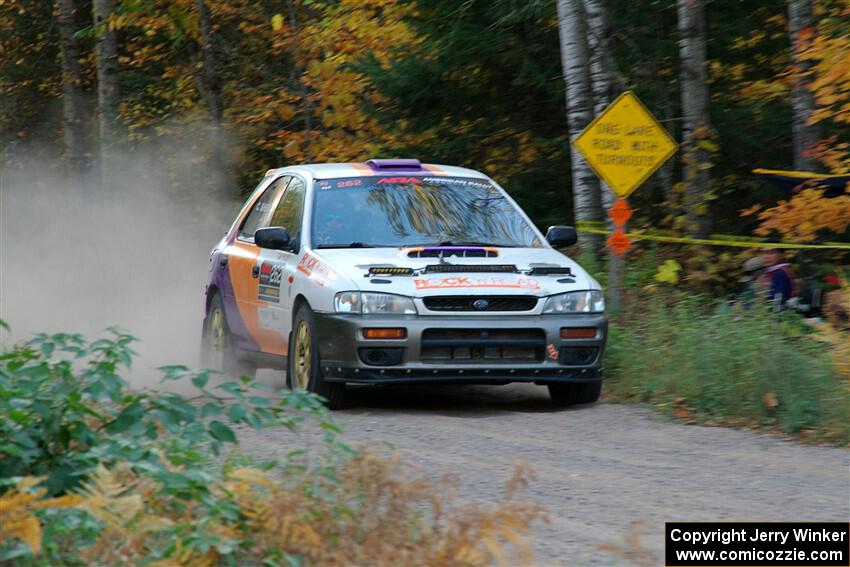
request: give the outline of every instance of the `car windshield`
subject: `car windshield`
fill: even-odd
[[[536,232],[508,199],[491,183],[485,179],[454,177],[407,177],[376,176],[316,180],[312,217],[312,244],[317,248],[399,247],[436,245],[453,246],[542,247]]]

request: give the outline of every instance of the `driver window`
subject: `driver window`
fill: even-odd
[[[253,240],[254,234],[258,228],[268,226],[274,209],[289,181],[291,177],[282,177],[272,183],[258,200],[243,222],[238,235],[239,240]]]
[[[293,244],[296,251],[300,248],[300,241],[303,213],[306,191],[306,187],[304,181],[297,177],[293,177],[275,210],[268,224],[262,226],[278,226],[286,228],[291,238]]]

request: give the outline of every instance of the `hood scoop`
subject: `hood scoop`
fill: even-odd
[[[571,267],[551,266],[537,266],[531,268],[526,274],[534,276],[553,275],[559,275],[574,276],[570,268]]]
[[[477,247],[423,247],[421,248],[412,248],[407,251],[407,256],[411,258],[443,258],[454,257],[468,258],[479,257],[498,257],[498,250],[493,248]]]
[[[435,264],[426,266],[423,272],[426,273],[517,273],[519,269],[514,265],[503,264],[505,265],[467,264],[453,264],[446,263],[442,264]]]

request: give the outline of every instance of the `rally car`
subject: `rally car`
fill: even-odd
[[[498,183],[478,171],[456,167],[424,164],[412,159],[373,159],[364,163],[304,165],[269,170],[209,257],[209,280],[206,287],[203,348],[208,365],[235,373],[252,373],[258,366],[286,370],[287,385],[317,393],[333,408],[342,405],[346,384],[455,383],[505,384],[519,381],[547,385],[554,404],[565,405],[597,401],[602,384],[601,359],[608,332],[601,286],[576,263],[555,249],[575,243],[575,229],[563,226],[550,227],[545,238]]]

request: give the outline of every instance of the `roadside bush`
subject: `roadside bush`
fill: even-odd
[[[305,415],[284,411],[288,405],[316,414],[322,412],[318,399],[300,393],[286,396],[283,405],[273,403],[264,385],[249,380],[222,383],[216,387],[218,394],[207,388],[211,372],[204,371],[193,372],[182,366],[163,367],[164,381],[191,380],[207,403],[197,404],[176,393],[133,391],[119,374],[130,367],[134,353],[131,347],[134,337],[112,328],[110,337],[88,343],[79,334],[38,335],[25,346],[0,355],[0,478],[34,475],[47,477],[43,484],[50,495],[63,493],[79,485],[80,481],[99,464],[110,466],[123,461],[150,468],[151,474],[163,474],[163,480],[186,484],[187,489],[204,482],[203,478],[175,478],[171,471],[156,468],[164,464],[197,466],[208,460],[210,453],[217,455],[225,444],[236,444],[236,437],[229,424],[240,423],[256,428],[278,425],[294,428]]]
[[[502,501],[483,507],[456,504],[450,484],[415,475],[398,457],[365,450],[355,451],[342,442],[320,399],[304,392],[286,392],[277,400],[249,378],[210,387],[210,373],[178,366],[164,367],[164,380],[190,380],[201,392],[192,400],[175,393],[138,392],[130,389],[119,373],[132,363],[131,336],[114,329],[111,337],[89,343],[77,334],[40,335],[25,346],[0,355],[0,564],[29,566],[150,565],[154,566],[271,565],[484,565],[499,561],[531,561],[526,533],[531,522],[543,516],[539,508],[515,499],[515,491],[528,481],[527,470],[518,469]],[[306,421],[323,433],[321,458],[308,462],[296,449],[284,459],[259,462],[239,453],[234,424],[257,428],[282,427],[295,431]]]
[[[613,325],[606,360],[606,389],[613,396],[648,401],[680,418],[777,428],[788,433],[810,432],[821,438],[846,442],[850,439],[850,389],[834,370],[826,346],[815,339],[814,330],[804,325],[795,314],[772,314],[760,309],[747,310],[692,295],[667,304],[654,297]]]

